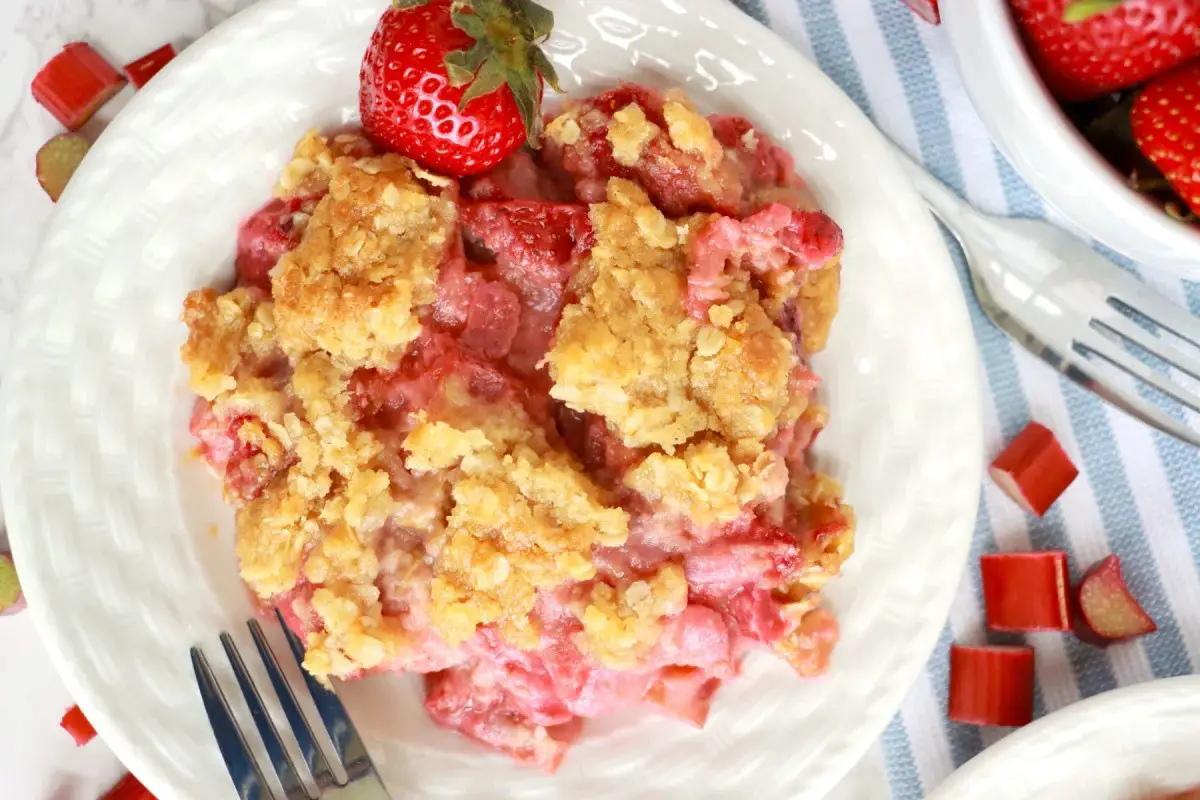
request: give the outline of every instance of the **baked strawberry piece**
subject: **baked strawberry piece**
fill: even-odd
[[[313,206],[312,198],[293,197],[285,199],[273,199],[248,218],[242,225],[238,233],[235,266],[240,283],[270,292],[270,271],[276,265],[283,254],[293,249],[299,241],[303,229],[296,221],[303,217],[303,209]]]
[[[775,202],[741,221],[726,217],[715,218],[698,231],[691,251],[687,305],[689,313],[698,320],[707,320],[710,306],[727,300],[730,268],[746,268],[771,291],[772,286],[787,287],[782,290],[788,293],[804,282],[803,272],[834,266],[842,251],[843,237],[840,227],[824,212],[796,210]],[[776,322],[786,330],[799,331],[802,322],[794,318],[797,306],[793,303],[780,307]]]
[[[734,215],[740,211],[744,189],[736,164],[726,157],[709,124],[680,93],[667,97],[649,88],[628,83],[581,102],[571,103],[549,123],[542,153],[543,164],[554,172],[563,171],[574,179],[576,196],[586,203],[603,199],[608,178],[619,177],[638,181],[667,216],[677,217],[694,211],[716,211]]]
[[[474,262],[483,269],[465,275],[453,264],[442,270],[435,319],[451,328],[463,328],[461,339],[466,347],[503,361],[522,375],[531,376],[549,348],[555,326],[566,299],[566,287],[591,247],[590,226],[585,205],[513,201],[502,203],[467,204],[461,218],[467,240],[480,243],[489,262]]]
[[[235,495],[245,500],[255,499],[280,471],[286,469],[289,459],[281,453],[264,454],[264,448],[281,448],[265,430],[261,421],[246,413],[224,418],[218,417],[210,403],[202,399],[196,402],[188,430],[199,441],[198,453],[224,481],[227,488]]]

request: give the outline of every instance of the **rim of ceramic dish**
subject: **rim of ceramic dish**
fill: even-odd
[[[1188,719],[1187,725],[1194,728],[1196,716],[1200,709],[1200,675],[1184,675],[1125,686],[1087,698],[1046,715],[1017,730],[971,759],[931,792],[926,800],[952,800],[993,799],[1002,782],[1009,790],[1003,797],[1013,800],[1048,796],[1044,783],[1039,787],[1023,778],[1014,779],[1012,768],[1020,766],[1032,780],[1049,776],[1061,782],[1079,774],[1068,769],[1052,775],[1054,765],[1059,765],[1065,753],[1072,766],[1086,768],[1090,755],[1081,743],[1133,725],[1173,730],[1178,722]],[[1160,778],[1151,763],[1145,775],[1124,775],[1125,779]],[[1114,787],[1118,797],[1139,797],[1139,793],[1129,794],[1125,786]],[[1049,763],[1049,769],[1038,765],[1038,759]],[[1162,755],[1151,751],[1151,757]]]
[[[1069,120],[1042,81],[1024,45],[1006,0],[975,0],[969,3],[948,3],[942,14],[962,80],[972,103],[998,148],[1042,198],[1094,239],[1129,257],[1144,260],[1144,267],[1167,271],[1189,279],[1200,279],[1200,228],[1172,220],[1160,206],[1129,187],[1120,173],[1102,157]],[[1060,167],[1059,176],[1070,176],[1076,183],[1076,194],[1102,198],[1116,205],[1126,224],[1113,229],[1083,221],[1078,214],[1069,213],[1059,191],[1062,182],[1044,174],[1040,165],[1053,162]],[[1144,237],[1145,251],[1133,254],[1116,231],[1137,229]],[[1002,119],[1002,114],[1028,107],[1033,113],[1023,115],[1020,132]],[[986,70],[979,68],[981,54],[998,62]],[[1045,155],[1039,158],[1029,156],[1035,148]],[[998,91],[1003,94],[1002,102],[992,93]]]

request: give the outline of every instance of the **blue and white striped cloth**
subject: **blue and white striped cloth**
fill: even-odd
[[[984,316],[967,290],[973,325],[986,375],[984,419],[988,445],[993,453],[1033,418],[1056,431],[1082,472],[1072,489],[1041,520],[1025,515],[990,482],[985,482],[969,563],[945,628],[928,665],[881,739],[893,796],[905,800],[924,797],[954,770],[998,738],[992,731],[946,721],[949,645],[985,641],[977,560],[980,553],[997,550],[1066,549],[1075,574],[1111,551],[1121,558],[1130,587],[1159,625],[1156,635],[1102,651],[1056,633],[1030,636],[1037,651],[1036,715],[1042,715],[1085,697],[1124,685],[1197,671],[1200,655],[1200,453],[1134,421],[1081,390],[1007,340]],[[1014,216],[1055,218],[991,144],[960,83],[944,30],[923,24],[898,0],[733,0],[749,14],[768,25],[817,62],[888,136],[922,160],[931,172],[983,210]],[[1165,295],[1200,315],[1200,285],[1142,272],[1143,278]],[[968,281],[959,251],[951,246],[965,288]]]

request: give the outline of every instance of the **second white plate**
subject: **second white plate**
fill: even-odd
[[[947,780],[926,800],[1138,800],[1156,792],[1175,791],[1200,785],[1200,675],[1161,680],[1107,692],[1051,714],[1014,733],[972,759]]]

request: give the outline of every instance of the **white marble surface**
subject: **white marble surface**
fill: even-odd
[[[60,129],[55,120],[32,100],[28,87],[38,69],[67,41],[88,40],[114,64],[125,64],[169,41],[180,47],[254,0],[0,0],[0,335],[0,382],[13,335],[12,322],[41,231],[54,206],[36,183],[33,166],[36,149]],[[0,796],[14,800],[94,800],[118,779],[124,770],[100,740],[79,749],[57,723],[72,702],[41,645],[29,614],[0,618]],[[878,800],[889,796],[878,746],[872,749],[857,770],[831,795],[830,800]],[[93,136],[122,106],[133,91],[128,86],[84,131]]]

